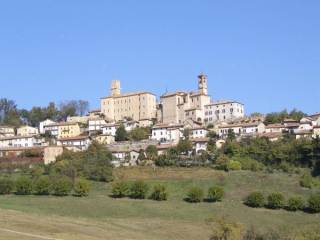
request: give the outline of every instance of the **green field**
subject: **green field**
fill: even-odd
[[[169,195],[168,201],[158,202],[150,200],[114,199],[109,197],[111,189],[110,184],[94,183],[90,196],[86,198],[42,196],[0,196],[0,239],[169,239],[210,239],[210,225],[207,220],[224,217],[229,220],[237,222],[249,227],[253,226],[262,231],[273,229],[286,234],[298,230],[316,226],[320,221],[320,215],[301,212],[290,212],[283,210],[254,209],[246,207],[242,202],[243,198],[250,192],[258,190],[267,193],[278,191],[283,193],[287,198],[291,196],[300,195],[306,199],[314,190],[304,189],[299,186],[299,176],[280,173],[269,174],[240,171],[227,173],[204,168],[196,169],[173,169],[131,168],[127,169],[117,169],[115,173],[116,177],[127,180],[143,179],[152,186],[157,183],[167,184]],[[226,195],[222,203],[205,203],[191,204],[183,201],[186,191],[193,185],[200,186],[206,191],[210,185],[219,185],[225,187]],[[38,236],[27,236],[27,234],[33,234]],[[7,231],[8,230],[17,231],[18,233]]]

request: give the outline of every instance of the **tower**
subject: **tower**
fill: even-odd
[[[116,96],[121,94],[120,85],[120,81],[118,80],[112,80],[111,85],[111,94],[112,96]]]
[[[198,77],[198,89],[201,94],[208,95],[208,89],[207,80],[207,76],[205,74],[201,73]]]

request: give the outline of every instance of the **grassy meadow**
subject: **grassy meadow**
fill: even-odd
[[[224,217],[229,220],[240,223],[248,227],[253,226],[262,231],[268,231],[272,229],[287,234],[297,230],[317,226],[320,222],[320,215],[301,212],[290,212],[283,210],[253,209],[244,205],[242,201],[251,191],[262,191],[268,193],[277,191],[283,193],[287,198],[292,196],[299,195],[307,199],[309,195],[317,190],[304,189],[299,186],[299,176],[282,173],[275,173],[271,174],[259,172],[237,171],[228,173],[207,168],[156,168],[138,167],[140,168],[121,168],[115,170],[115,178],[131,181],[141,178],[151,186],[160,183],[166,184],[169,195],[168,201],[158,202],[150,200],[114,199],[109,196],[111,192],[111,184],[99,183],[92,183],[92,190],[87,198],[43,196],[0,196],[0,239],[155,239],[210,239],[210,221]],[[216,203],[209,203],[205,202],[194,204],[183,201],[190,186],[200,186],[206,191],[211,185],[219,185],[225,189],[226,195],[222,202]],[[37,236],[22,235],[25,233],[37,235]],[[17,231],[17,233],[8,231],[7,230]]]

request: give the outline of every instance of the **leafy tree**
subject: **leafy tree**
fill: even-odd
[[[90,189],[90,185],[88,181],[81,179],[77,181],[76,181],[74,185],[74,195],[80,197],[84,197],[89,195]]]
[[[180,154],[183,154],[188,155],[188,154],[192,149],[192,144],[190,140],[186,139],[184,140],[180,140],[177,146],[177,149]]]
[[[166,190],[166,186],[164,185],[159,184],[155,186],[154,187],[153,191],[150,197],[152,199],[158,201],[163,201],[167,200],[168,194]]]
[[[143,149],[140,149],[138,157],[139,162],[140,161],[142,161],[146,159],[146,155]]]
[[[0,195],[6,194],[10,194],[13,191],[14,187],[14,182],[9,178],[3,178],[1,179],[0,180]]]
[[[153,160],[155,160],[157,158],[158,154],[158,153],[157,149],[155,145],[149,145],[146,149],[146,154],[148,159]]]
[[[202,189],[199,187],[193,186],[195,187],[190,188],[187,194],[186,202],[187,201],[191,203],[197,203],[202,201],[203,199],[204,194]]]
[[[315,194],[311,196],[310,197],[308,200],[308,206],[311,212],[312,211],[314,213],[320,213],[320,194],[318,193],[319,194]]]
[[[148,185],[144,182],[139,180],[134,182],[133,182],[130,187],[130,198],[137,199],[142,199],[146,198],[147,193],[149,189]]]
[[[264,206],[265,203],[265,199],[262,193],[258,192],[251,192],[247,197],[245,201],[245,204],[250,207],[256,208],[260,208]]]
[[[268,196],[267,201],[267,207],[273,209],[279,209],[284,207],[285,201],[284,196],[280,193],[272,193]]]
[[[17,179],[15,184],[16,190],[16,194],[19,195],[28,195],[32,193],[32,180],[30,178],[23,176],[22,176]]]
[[[212,186],[214,187],[210,187],[208,190],[207,200],[211,202],[214,202],[221,201],[224,195],[224,191],[223,188],[216,186]]]
[[[288,203],[287,209],[290,211],[294,211],[303,210],[304,206],[304,202],[303,198],[299,197],[298,195],[297,197],[293,197],[289,198]]]
[[[220,155],[217,159],[215,163],[216,163],[216,168],[220,170],[223,170],[228,171],[228,166],[230,162],[230,158],[228,156],[224,155]]]
[[[227,169],[228,171],[230,170],[232,171],[241,170],[242,167],[240,162],[232,160],[231,159],[227,165]]]
[[[144,139],[148,139],[150,131],[150,129],[148,128],[137,128],[133,129],[130,133],[129,136],[130,139],[136,141],[140,141]]]
[[[236,138],[235,132],[231,129],[229,129],[228,132],[227,136],[227,140],[232,141],[234,141]]]
[[[128,134],[123,125],[121,125],[116,131],[115,141],[124,141],[128,140]]]
[[[57,196],[66,196],[71,192],[72,188],[72,183],[70,179],[66,177],[62,177],[60,178],[55,180],[52,185],[52,193]]]
[[[117,181],[112,184],[112,197],[117,198],[122,198],[128,195],[129,187],[128,183],[123,181]]]
[[[34,190],[35,194],[40,195],[49,195],[50,193],[51,185],[49,177],[46,176],[42,176],[35,181],[34,186]]]

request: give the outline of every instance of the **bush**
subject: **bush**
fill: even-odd
[[[265,199],[262,193],[258,192],[254,192],[250,194],[249,194],[246,199],[245,202],[246,205],[254,208],[259,208],[263,207],[265,203]]]
[[[290,211],[294,211],[303,210],[304,206],[304,201],[301,197],[297,196],[299,197],[292,197],[288,200],[288,204],[287,209]]]
[[[66,177],[62,177],[54,182],[52,186],[52,191],[54,195],[59,196],[66,196],[71,192],[72,188],[72,184],[70,180]]]
[[[126,196],[127,196],[129,187],[127,183],[123,181],[117,181],[119,182],[114,182],[112,185],[112,197],[117,198],[122,198]]]
[[[305,188],[309,188],[311,189],[313,184],[313,180],[311,175],[307,174],[305,174],[301,177],[300,182],[300,186]]]
[[[163,201],[167,200],[167,195],[168,195],[166,191],[166,186],[160,184],[155,186],[154,187],[153,191],[150,197],[152,199],[158,201]]]
[[[308,206],[310,211],[316,213],[320,213],[320,195],[319,193],[315,195],[313,195],[311,196],[308,201]]]
[[[284,207],[285,201],[284,196],[280,193],[272,193],[268,196],[267,200],[269,202],[267,203],[267,207],[271,209],[279,209],[283,207]]]
[[[228,156],[224,155],[220,155],[217,159],[215,163],[216,163],[216,167],[219,171],[220,170],[228,171],[228,166],[230,162],[230,160]]]
[[[4,179],[0,179],[0,194],[9,194],[13,191],[14,187],[14,183],[11,179],[7,178],[2,178]]]
[[[30,178],[26,177],[22,176],[24,177],[19,177],[16,181],[16,194],[19,195],[28,195],[32,193],[32,180]]]
[[[221,201],[224,195],[224,191],[223,188],[217,186],[213,186],[208,189],[208,193],[207,200],[211,202],[214,202]]]
[[[238,161],[231,160],[227,165],[227,169],[232,171],[241,170],[242,167],[240,162]]]
[[[130,197],[134,199],[145,199],[148,191],[149,189],[148,185],[145,182],[141,181],[137,181],[133,183],[132,184],[130,187]]]
[[[76,182],[74,186],[74,195],[80,197],[88,196],[88,195],[90,191],[90,185],[88,181],[84,180],[80,180],[76,181]]]
[[[232,159],[237,161],[241,163],[241,169],[244,170],[259,171],[263,170],[264,166],[263,164],[249,157],[233,157]]]
[[[198,187],[193,187],[191,188],[190,188],[187,194],[187,198],[186,199],[188,202],[195,203],[201,202],[203,200],[203,196],[204,194],[202,189]]]
[[[34,190],[35,194],[40,195],[49,195],[50,193],[50,188],[51,186],[49,177],[44,176],[37,179],[34,184]]]

